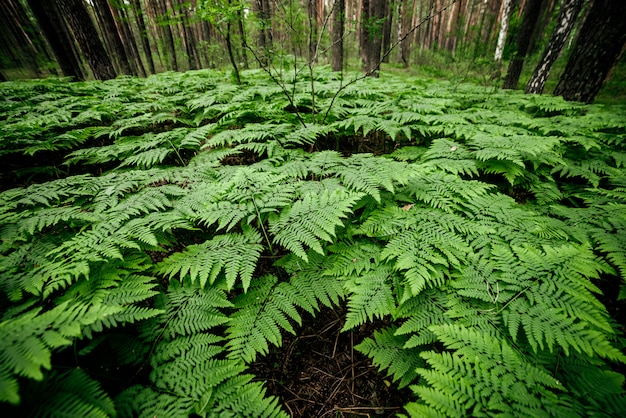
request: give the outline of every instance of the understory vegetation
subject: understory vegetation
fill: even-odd
[[[69,82],[60,78],[0,84],[0,164],[2,171],[0,199],[0,399],[6,412],[21,416],[142,417],[165,416],[289,416],[283,395],[268,391],[268,382],[255,374],[255,364],[275,355],[283,342],[323,310],[341,311],[340,333],[369,332],[353,348],[370,359],[392,390],[408,393],[398,411],[377,400],[359,399],[354,405],[329,405],[319,416],[393,412],[415,417],[502,416],[625,416],[624,300],[626,296],[626,107],[574,104],[561,99],[458,83],[387,75],[353,82],[320,66],[309,74],[243,72],[243,85],[235,85],[226,73],[206,70],[95,82]]]

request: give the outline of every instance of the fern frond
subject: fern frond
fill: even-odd
[[[558,394],[564,390],[563,385],[546,371],[529,363],[505,342],[484,333],[457,325],[443,325],[430,328],[446,346],[456,351],[437,353],[433,351],[421,353],[422,357],[429,363],[433,370],[418,368],[417,372],[428,382],[429,386],[418,385],[413,389],[429,407],[442,413],[447,416],[472,415],[483,412],[530,416],[550,414],[545,408],[556,408],[562,413],[567,413],[567,408],[558,405]]]
[[[297,310],[293,299],[297,298],[287,283],[277,283],[277,278],[273,276],[263,276],[254,281],[247,293],[238,296],[231,301],[238,310],[230,316],[227,330],[228,338],[229,359],[241,359],[246,362],[254,361],[258,353],[265,356],[269,351],[269,343],[279,346],[282,340],[281,329],[295,333],[290,321],[291,319],[301,324],[301,317]]]
[[[339,300],[345,297],[342,280],[341,278],[334,275],[329,271],[334,264],[332,260],[313,251],[309,251],[307,255],[309,260],[306,264],[301,258],[291,254],[278,261],[277,265],[284,268],[290,275],[289,283],[298,296],[298,299],[294,302],[301,308],[314,315],[319,308],[320,303],[329,308],[339,305]]]
[[[346,281],[344,286],[348,295],[348,311],[346,315],[346,320],[342,330],[348,330],[376,318],[380,319],[388,315],[394,314],[396,309],[396,302],[393,292],[393,287],[395,279],[394,274],[391,268],[382,264],[374,270],[370,271],[358,276],[353,276]]]
[[[156,266],[156,272],[171,277],[178,276],[182,281],[188,275],[192,282],[198,282],[201,287],[205,287],[207,282],[213,284],[221,271],[225,270],[226,282],[229,289],[233,288],[238,277],[241,281],[245,292],[248,288],[258,260],[263,249],[261,236],[255,229],[247,228],[242,234],[234,233],[219,235],[201,244],[194,244],[187,247],[184,251],[171,255]]]
[[[82,369],[78,368],[62,373],[53,373],[41,382],[31,383],[24,401],[18,410],[21,416],[49,416],[53,410],[54,414],[98,418],[105,418],[117,415],[114,403],[100,386],[98,382],[92,378]]]
[[[393,377],[393,381],[399,381],[399,388],[404,387],[411,383],[417,376],[416,369],[424,365],[424,361],[420,357],[418,351],[404,348],[407,341],[407,337],[396,335],[396,327],[391,327],[375,332],[373,339],[369,337],[359,344],[355,346],[356,350],[372,358],[373,364],[379,367],[379,370],[388,369],[388,375]]]
[[[269,230],[273,235],[275,241],[306,261],[308,261],[308,257],[304,249],[304,245],[323,255],[320,239],[332,243],[336,227],[344,224],[340,221],[351,212],[351,208],[364,194],[337,190],[332,193],[325,192],[320,195],[306,194],[291,205],[282,210],[280,214],[270,217],[269,224]]]

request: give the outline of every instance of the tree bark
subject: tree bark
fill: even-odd
[[[114,60],[118,62],[120,74],[130,75],[132,73],[127,54],[111,10],[107,0],[93,0],[93,2],[97,18],[101,25],[105,39],[109,45],[109,50],[114,56]]]
[[[343,40],[344,32],[345,10],[345,0],[335,0],[333,12],[332,41],[332,71],[342,71],[343,67]]]
[[[149,72],[154,75],[155,71],[155,66],[151,48],[150,44],[143,12],[141,7],[140,0],[131,0],[133,11],[137,25],[139,31],[143,49],[146,59],[148,66]]]
[[[618,0],[595,0],[581,29],[566,67],[555,89],[554,94],[562,96],[566,100],[592,103],[603,84],[617,63],[626,46],[626,2]]]
[[[497,63],[500,63],[502,59],[504,47],[508,31],[509,23],[509,18],[511,13],[512,7],[512,0],[504,0],[503,2],[501,19],[500,24],[500,28],[498,36],[497,44],[494,58]]]
[[[582,7],[583,0],[563,0],[557,21],[557,25],[554,30],[547,46],[526,87],[525,93],[541,94],[543,90],[552,66],[559,56],[576,21],[576,19]]]
[[[157,22],[157,24],[161,25],[165,39],[165,45],[168,52],[169,59],[170,63],[170,68],[175,71],[178,71],[178,65],[173,35],[171,27],[168,21],[168,13],[167,6],[165,0],[159,0],[157,3],[159,16],[156,16],[157,19],[162,19],[164,22]]]
[[[532,43],[532,37],[540,15],[542,0],[527,0],[525,5],[522,23],[517,39],[517,51],[510,63],[508,68],[503,87],[505,89],[515,89],[519,80],[525,58]]]
[[[118,0],[118,4],[115,6],[111,5],[111,9],[121,37],[123,40],[127,55],[134,75],[145,77],[146,75],[145,68],[139,54],[135,35],[132,29],[126,8],[127,6]]]
[[[27,0],[28,4],[45,36],[49,44],[63,74],[76,80],[84,80],[84,77],[78,52],[74,46],[74,42],[70,35],[69,31],[55,3],[48,0]]]
[[[380,64],[380,60],[382,41],[382,22],[384,18],[384,0],[362,0],[362,7],[361,38],[361,48],[363,64],[363,71],[370,76],[377,77]]]
[[[105,49],[98,35],[95,27],[87,10],[85,5],[82,0],[57,0],[59,10],[65,18],[96,79],[105,80],[115,78],[117,75],[110,58]]]
[[[385,20],[383,24],[382,43],[382,51],[389,51],[391,44],[391,31],[393,23],[394,7],[394,0],[389,0],[387,1],[383,1],[383,15],[385,16]],[[389,61],[389,56],[388,54],[384,56],[382,61],[388,63]]]

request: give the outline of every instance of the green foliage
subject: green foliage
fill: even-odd
[[[623,383],[624,341],[619,316],[626,290],[626,162],[624,109],[566,103],[560,99],[486,90],[478,86],[402,80],[388,75],[347,84],[326,70],[314,69],[315,90],[287,78],[281,88],[257,70],[243,73],[245,84],[235,87],[224,74],[208,71],[70,84],[56,80],[2,84],[0,154],[3,163],[19,159],[25,167],[3,172],[3,180],[12,181],[0,194],[0,400],[18,415],[57,414],[88,416],[286,416],[279,403],[248,370],[250,364],[282,344],[284,332],[296,333],[305,312],[314,316],[322,307],[346,306],[344,332],[369,325],[377,330],[354,346],[401,387],[410,386],[416,398],[404,407],[411,416],[622,416],[626,411]],[[50,158],[60,163],[51,168],[41,161]],[[119,381],[111,376],[123,369]]]

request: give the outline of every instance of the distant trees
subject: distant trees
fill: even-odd
[[[183,71],[197,68],[231,66],[237,79],[240,68],[248,68],[250,55],[258,65],[266,68],[293,60],[301,60],[310,64],[329,63],[335,71],[360,65],[363,72],[376,76],[381,62],[396,62],[406,66],[429,63],[431,51],[443,52],[447,59],[477,62],[509,62],[503,88],[516,88],[526,56],[547,45],[526,89],[529,94],[543,91],[550,69],[569,41],[576,40],[570,61],[556,92],[571,100],[592,100],[619,57],[623,45],[624,1],[592,0],[221,0],[1,0],[0,5],[0,69],[13,68],[27,69],[35,76],[59,72],[78,80],[88,77],[107,79],[119,74],[144,75],[166,70]],[[550,28],[554,28],[549,41],[542,37]],[[583,16],[589,16],[583,26]]]

